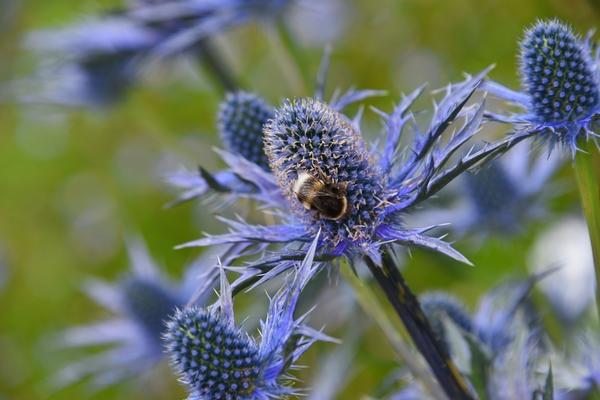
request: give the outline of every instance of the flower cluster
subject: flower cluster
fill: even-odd
[[[346,260],[357,276],[367,267],[437,379],[406,385],[393,399],[428,398],[427,384],[442,386],[438,397],[507,399],[554,398],[553,376],[547,362],[553,348],[529,296],[535,284],[550,272],[503,284],[484,296],[473,314],[457,299],[439,291],[414,296],[400,271],[396,251],[400,247],[419,247],[464,263],[471,262],[448,242],[434,234],[451,222],[456,233],[516,232],[529,220],[544,214],[548,182],[561,163],[557,154],[533,154],[526,139],[545,138],[551,151],[556,143],[577,151],[584,140],[593,139],[600,108],[600,76],[590,37],[582,39],[560,21],[540,21],[527,31],[521,43],[520,68],[523,91],[519,93],[487,79],[489,69],[435,92],[434,108],[424,113],[415,106],[425,90],[423,86],[402,97],[389,113],[373,109],[383,122],[377,141],[370,142],[362,121],[363,107],[353,117],[345,113],[346,107],[383,93],[371,90],[352,90],[325,99],[325,80],[329,59],[324,57],[314,97],[287,96],[275,107],[256,93],[239,90],[214,52],[209,39],[217,33],[252,20],[278,20],[293,0],[134,0],[117,12],[69,30],[34,34],[29,41],[36,48],[69,54],[61,68],[74,75],[57,83],[71,85],[36,94],[36,100],[65,103],[108,104],[119,98],[138,77],[147,61],[185,53],[199,55],[212,69],[228,93],[219,107],[217,125],[223,148],[216,151],[227,166],[213,173],[200,166],[197,171],[182,170],[170,175],[167,180],[183,190],[173,204],[217,193],[227,198],[221,209],[241,198],[249,198],[266,215],[262,224],[246,218],[217,218],[229,228],[226,233],[206,235],[177,247],[209,247],[208,251],[187,268],[181,284],[173,284],[163,276],[140,241],[129,247],[133,272],[114,285],[94,281],[86,288],[91,297],[117,315],[114,319],[67,330],[60,341],[64,347],[111,346],[66,368],[57,376],[61,385],[88,378],[101,387],[147,371],[167,354],[190,400],[228,399],[263,400],[299,395],[291,372],[300,358],[314,342],[334,340],[307,324],[309,312],[296,316],[300,295],[324,265]],[[278,278],[284,282],[270,299],[266,318],[260,322],[260,336],[254,336],[234,318],[233,295]],[[431,223],[410,224],[441,190],[454,184],[465,210],[434,211]],[[559,396],[574,386],[589,391],[598,383],[598,362],[591,356],[577,384],[560,382]],[[492,142],[480,141],[478,134],[489,120],[513,125],[513,132]],[[487,110],[487,92],[517,105],[525,111],[517,115]],[[221,286],[216,302],[208,304],[217,280]],[[227,279],[226,270],[240,274],[232,284]],[[375,311],[378,322],[388,325],[380,309]],[[353,344],[360,333],[347,333]],[[418,373],[420,360],[409,367]],[[351,350],[338,356],[346,361]]]
[[[424,234],[432,228],[410,229],[402,224],[402,215],[433,195],[463,172],[480,162],[505,151],[529,135],[517,135],[485,146],[478,151],[468,152],[453,163],[454,157],[479,130],[482,122],[484,101],[465,108],[467,102],[483,82],[484,73],[448,87],[443,98],[434,111],[428,128],[423,133],[418,128],[409,151],[403,152],[405,132],[413,128],[414,115],[409,109],[422,92],[422,87],[403,98],[390,115],[380,112],[384,120],[383,149],[379,151],[365,142],[360,131],[360,120],[349,118],[339,111],[341,101],[328,103],[308,98],[287,100],[275,110],[273,118],[265,125],[264,136],[265,148],[272,173],[267,172],[237,154],[225,153],[224,159],[232,172],[245,182],[253,184],[256,190],[252,196],[273,210],[281,219],[281,223],[272,225],[250,225],[242,221],[223,220],[233,229],[227,234],[205,237],[179,247],[206,246],[227,243],[265,244],[280,243],[285,247],[277,256],[262,258],[245,268],[242,280],[262,274],[261,282],[279,274],[291,265],[290,258],[299,251],[292,246],[311,242],[318,231],[322,233],[319,256],[329,257],[366,255],[378,260],[381,245],[388,242],[431,249],[467,263],[463,256],[442,240]],[[453,128],[448,141],[441,140],[451,124]]]

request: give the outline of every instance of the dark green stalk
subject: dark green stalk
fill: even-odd
[[[436,378],[448,397],[453,400],[470,400],[474,399],[464,379],[451,359],[446,348],[436,337],[416,297],[409,288],[388,251],[384,250],[382,256],[382,265],[378,265],[369,257],[364,258],[370,271],[385,294],[388,300],[401,320],[417,348],[429,365]]]
[[[200,61],[204,69],[211,78],[218,86],[221,92],[233,92],[239,90],[240,86],[234,76],[232,69],[224,59],[209,39],[203,39],[197,44]]]
[[[594,261],[594,267],[596,278],[596,298],[597,310],[600,314],[600,153],[592,141],[588,141],[582,145],[582,151],[578,151],[575,157],[574,166],[584,214],[587,221]]]

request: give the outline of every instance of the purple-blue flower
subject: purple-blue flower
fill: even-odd
[[[155,364],[164,358],[161,336],[165,329],[164,322],[176,309],[185,306],[190,300],[201,305],[211,296],[216,277],[210,267],[216,264],[216,255],[202,256],[187,268],[185,278],[181,283],[175,284],[163,275],[141,241],[132,240],[128,249],[131,267],[129,274],[115,284],[111,284],[98,280],[91,280],[84,288],[90,298],[114,314],[113,318],[90,324],[71,328],[60,334],[60,347],[75,348],[85,348],[97,346],[106,346],[104,351],[91,355],[69,365],[59,372],[56,378],[57,385],[62,386],[89,378],[92,385],[102,387],[149,372]]]
[[[128,18],[145,24],[167,26],[173,28],[164,38],[154,51],[155,55],[163,57],[191,50],[205,39],[237,26],[243,25],[255,21],[265,21],[279,18],[293,0],[168,0],[156,2],[146,2],[130,9],[126,14]]]
[[[575,34],[570,27],[557,20],[546,21],[542,20],[526,31],[521,44],[521,65],[520,72],[523,89],[522,93],[514,91],[494,82],[489,82],[486,87],[488,91],[521,107],[525,112],[511,115],[489,114],[490,118],[497,121],[514,124],[517,130],[533,131],[546,140],[551,148],[558,144],[568,147],[573,153],[578,149],[578,145],[581,141],[595,138],[594,128],[595,120],[600,112],[600,92],[598,70],[598,54],[593,52],[590,35],[585,40]]]
[[[424,311],[436,333],[447,347],[461,372],[470,377],[473,390],[482,398],[502,400],[533,398],[534,393],[543,393],[543,380],[540,371],[548,372],[547,357],[550,343],[541,330],[539,318],[533,310],[528,298],[534,285],[542,276],[538,275],[524,280],[509,281],[494,288],[480,299],[476,312],[471,315],[463,304],[456,298],[443,292],[430,292],[419,296]],[[428,399],[432,398],[418,382],[413,382],[388,398],[396,400]]]
[[[165,345],[180,379],[187,387],[190,400],[236,399],[257,400],[276,398],[298,393],[293,387],[289,370],[303,353],[317,340],[331,340],[326,336],[304,324],[307,315],[294,317],[296,305],[301,291],[319,268],[319,264],[313,262],[317,242],[316,239],[293,275],[271,300],[267,316],[261,323],[261,337],[258,342],[235,324],[231,289],[222,270],[221,275],[221,291],[219,299],[212,307],[204,308],[195,306],[178,310],[167,324],[167,330],[164,336]]]
[[[142,62],[149,52],[160,40],[159,32],[149,27],[121,16],[90,19],[82,23],[59,29],[37,31],[31,34],[28,40],[28,46],[37,53],[46,58],[38,70],[37,75],[30,79],[27,85],[18,89],[17,95],[25,102],[56,104],[71,106],[93,106],[110,104],[119,99],[138,77],[141,71]]]
[[[250,225],[243,221],[223,220],[231,228],[229,233],[204,238],[179,247],[204,246],[226,243],[282,244],[285,248],[276,255],[263,258],[245,270],[247,277],[270,271],[262,279],[268,279],[290,266],[293,259],[303,254],[302,248],[313,240],[317,232],[322,231],[318,255],[332,257],[366,255],[378,260],[380,246],[390,242],[427,248],[466,262],[464,257],[443,240],[425,235],[432,228],[410,229],[403,224],[402,217],[408,210],[430,197],[471,166],[511,147],[526,136],[516,136],[488,145],[476,152],[471,152],[454,163],[453,157],[480,129],[484,106],[483,101],[467,108],[463,107],[482,81],[486,72],[449,87],[443,99],[436,107],[429,126],[424,132],[418,128],[409,109],[422,90],[418,89],[405,98],[389,115],[381,112],[385,125],[382,150],[365,142],[360,131],[358,118],[353,121],[338,111],[339,107],[309,98],[288,100],[275,110],[274,118],[265,127],[265,145],[272,173],[266,171],[242,157],[229,153],[222,153],[224,159],[234,174],[257,187],[255,198],[262,201],[282,222],[271,225]],[[345,202],[347,208],[335,218],[323,214],[299,198],[297,188],[300,177],[306,181],[307,177],[337,189],[338,202]],[[412,145],[405,145],[403,135],[411,129],[415,134]],[[442,143],[441,137],[451,123],[454,130],[449,140]]]

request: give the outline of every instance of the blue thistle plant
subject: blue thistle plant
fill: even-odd
[[[475,312],[472,316],[457,298],[443,292],[424,293],[420,298],[425,314],[442,339],[456,363],[471,380],[472,388],[482,398],[501,400],[533,398],[536,393],[544,393],[536,371],[548,369],[547,358],[550,348],[548,339],[542,332],[528,301],[529,296],[534,286],[544,275],[539,275],[520,280],[509,281],[495,287],[481,298]],[[432,398],[421,385],[415,382],[389,397],[395,400],[424,399]]]
[[[292,0],[227,0],[223,1],[173,0],[169,1],[139,1],[97,17],[90,21],[60,29],[35,32],[30,37],[30,46],[34,51],[43,55],[51,54],[55,61],[51,69],[43,65],[38,74],[21,87],[17,81],[17,97],[26,102],[46,103],[73,106],[109,106],[121,98],[143,72],[143,68],[157,61],[164,61],[183,54],[197,56],[217,83],[226,91],[235,91],[238,86],[228,65],[210,41],[211,37],[232,27],[260,20],[278,19]]]
[[[288,285],[284,285],[271,300],[266,320],[261,322],[261,341],[257,342],[235,324],[231,289],[222,270],[221,275],[221,291],[219,301],[209,308],[190,307],[178,311],[168,322],[164,340],[174,368],[189,391],[189,400],[228,399],[261,399],[278,398],[296,393],[290,382],[289,370],[303,353],[317,340],[332,340],[304,324],[306,315],[294,319],[294,314],[299,295],[304,287],[319,268],[319,263],[313,263],[317,243],[316,239]]]
[[[228,94],[226,98],[221,104],[218,117],[218,125],[221,138],[228,152],[238,154],[269,172],[269,163],[264,149],[263,140],[263,127],[273,114],[273,107],[269,105],[261,98],[254,94],[241,91]]]
[[[320,256],[331,257],[365,255],[378,259],[381,244],[391,242],[428,248],[465,262],[465,258],[440,239],[424,235],[429,229],[407,229],[401,222],[402,214],[431,196],[471,166],[493,155],[504,151],[525,138],[521,136],[511,137],[468,154],[455,164],[448,166],[452,156],[479,130],[483,112],[483,102],[463,111],[463,106],[481,83],[485,72],[461,83],[449,86],[445,96],[436,109],[429,127],[425,132],[417,134],[409,152],[400,155],[402,133],[412,126],[413,116],[409,109],[423,89],[419,88],[404,99],[389,116],[381,111],[385,124],[384,148],[378,157],[377,150],[369,148],[359,131],[359,119],[351,120],[338,111],[340,102],[326,104],[319,100],[306,98],[286,101],[276,109],[274,117],[265,127],[265,147],[273,173],[269,174],[256,165],[234,154],[222,154],[231,171],[244,181],[253,183],[258,188],[254,197],[276,211],[283,223],[269,226],[249,225],[242,221],[222,220],[232,228],[230,233],[207,237],[179,247],[206,246],[223,243],[280,243],[288,246],[278,255],[262,259],[245,269],[246,273],[253,276],[271,270],[263,279],[269,279],[291,265],[291,259],[304,252],[292,249],[295,243],[309,243],[321,230]],[[346,212],[339,218],[324,218],[319,212],[305,207],[293,190],[301,173],[343,187],[348,207]],[[444,146],[439,141],[451,122],[457,125],[461,111],[465,114],[464,123],[457,127],[450,140]]]
[[[175,285],[163,276],[142,242],[138,240],[130,241],[129,250],[131,273],[116,284],[109,284],[95,279],[85,286],[88,295],[95,301],[115,314],[114,318],[87,325],[71,328],[61,334],[61,346],[72,348],[80,348],[102,345],[108,346],[105,351],[85,358],[66,367],[57,374],[56,385],[63,386],[85,379],[89,377],[92,385],[102,387],[110,385],[129,378],[141,375],[151,370],[164,356],[161,336],[165,329],[164,321],[179,308],[183,307],[191,300],[200,304],[207,301],[217,276],[207,267],[214,265],[213,254],[201,257],[187,268],[185,279],[179,285]]]
[[[100,106],[110,104],[119,99],[131,85],[139,74],[142,58],[159,40],[157,32],[143,25],[122,17],[115,16],[110,18],[95,19],[59,30],[43,30],[32,33],[28,40],[28,47],[44,56],[50,55],[54,61],[52,64],[47,63],[40,68],[38,75],[30,80],[35,89],[24,89],[20,99],[26,102],[57,104],[71,106]]]
[[[600,112],[600,90],[597,64],[599,58],[592,51],[589,36],[584,40],[575,34],[571,28],[557,20],[538,21],[534,26],[527,30],[521,44],[521,63],[520,72],[523,85],[523,92],[515,92],[495,82],[490,82],[485,88],[490,92],[523,108],[526,112],[509,116],[489,113],[490,119],[514,124],[521,130],[535,131],[549,142],[551,148],[558,144],[568,147],[574,154],[580,142],[597,137],[593,131],[595,119]]]

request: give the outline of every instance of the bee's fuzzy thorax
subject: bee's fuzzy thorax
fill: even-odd
[[[321,229],[325,241],[334,246],[343,241],[358,241],[371,237],[379,219],[380,207],[384,192],[382,181],[383,177],[376,164],[372,162],[360,133],[340,114],[318,100],[305,98],[286,101],[282,106],[276,109],[274,118],[265,125],[265,148],[271,167],[282,190],[289,199],[295,212],[308,220],[315,230]],[[317,214],[308,212],[298,200],[296,194],[299,179],[304,184],[308,178],[305,174],[326,180],[331,184],[344,184],[346,191],[346,209],[341,218],[322,218]]]

